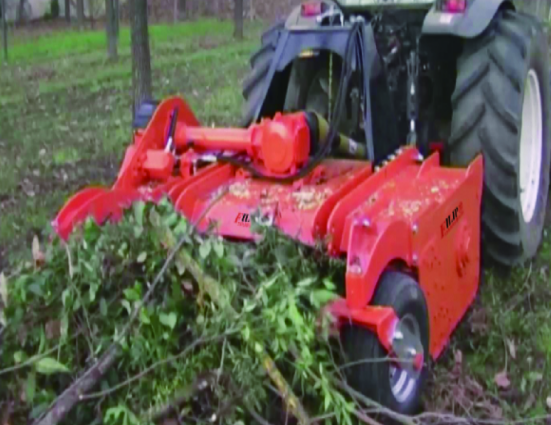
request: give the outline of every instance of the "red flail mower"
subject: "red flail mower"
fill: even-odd
[[[328,138],[328,125],[319,115],[311,113],[278,114],[246,129],[201,127],[183,99],[170,98],[160,104],[146,129],[135,133],[135,142],[128,148],[117,180],[111,189],[96,187],[85,189],[69,200],[52,224],[61,238],[67,239],[75,225],[91,216],[98,223],[121,218],[124,209],[139,200],[156,202],[167,195],[178,211],[193,222],[202,217],[197,227],[205,231],[213,222],[221,236],[247,240],[258,236],[250,231],[251,220],[259,210],[265,223],[275,226],[290,237],[308,245],[325,240],[328,256],[347,256],[346,296],[329,306],[349,344],[364,344],[363,348],[350,348],[351,357],[377,356],[376,349],[395,355],[398,366],[389,366],[387,384],[398,404],[401,396],[410,397],[417,392],[427,355],[437,358],[477,292],[480,269],[480,212],[483,176],[483,161],[480,155],[466,168],[444,168],[439,165],[440,156],[437,151],[424,160],[416,147],[401,148],[378,168],[366,160],[325,158],[317,162],[311,160],[312,154],[326,149],[319,143]],[[364,153],[353,141],[338,134],[331,145],[337,150]],[[402,393],[392,392],[402,379]],[[378,375],[361,382],[378,382]],[[398,410],[391,400],[382,400]]]
[[[534,258],[542,239],[548,195],[551,160],[551,105],[549,47],[543,25],[535,18],[516,11],[512,0],[311,0],[295,8],[285,21],[272,26],[261,36],[261,46],[250,58],[251,71],[243,83],[244,106],[241,129],[202,128],[184,101],[174,97],[158,104],[145,102],[137,112],[135,139],[128,151],[114,187],[86,189],[70,200],[53,223],[60,237],[67,238],[75,225],[91,215],[98,223],[119,218],[126,207],[136,200],[156,200],[168,195],[177,210],[204,231],[214,222],[217,233],[233,240],[255,238],[249,224],[254,217],[306,245],[323,244],[330,256],[346,258],[345,296],[328,307],[339,325],[342,344],[349,361],[346,378],[359,392],[400,413],[413,413],[419,408],[427,361],[438,357],[475,296],[479,285],[481,248],[486,258],[507,267]],[[381,357],[391,361],[361,361]]]

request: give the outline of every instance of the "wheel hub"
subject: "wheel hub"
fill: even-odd
[[[543,129],[543,122],[541,96],[539,80],[536,73],[532,68],[529,72],[525,82],[524,98],[523,102],[520,144],[520,198],[523,218],[526,223],[531,222],[534,215],[538,199],[539,188],[540,182]]]
[[[422,370],[424,362],[424,350],[421,342],[419,325],[416,319],[411,315],[407,314],[401,318],[394,331],[392,342],[392,348],[395,362],[389,366],[389,375],[391,391],[398,402],[403,402],[409,398],[417,386]]]

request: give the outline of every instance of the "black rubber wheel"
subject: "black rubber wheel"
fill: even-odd
[[[532,17],[511,11],[502,11],[496,16],[488,29],[476,39],[466,41],[463,53],[458,60],[458,74],[455,91],[452,97],[453,114],[452,133],[449,143],[451,165],[466,166],[478,153],[483,152],[485,169],[482,214],[482,247],[485,257],[499,264],[509,266],[522,263],[535,255],[541,241],[548,197],[550,170],[550,97],[548,44],[541,25]],[[536,105],[541,105],[541,112],[529,113],[536,110]],[[537,157],[541,159],[539,168]]]
[[[243,107],[241,124],[245,127],[251,124],[259,104],[263,101],[263,94],[264,84],[271,64],[273,59],[281,31],[284,27],[284,22],[282,21],[275,24],[263,33],[261,40],[261,46],[251,57],[250,62],[251,70],[243,82],[243,88],[242,93],[245,100]]]
[[[155,100],[151,100],[142,102],[136,110],[134,119],[133,124],[133,129],[136,130],[141,129],[145,129],[149,123],[158,106],[160,102]]]
[[[414,379],[412,386],[408,389],[407,377],[402,392],[397,384],[402,375],[390,376],[394,368],[394,374],[405,372],[397,368],[387,360],[388,354],[385,349],[380,343],[376,335],[367,329],[356,325],[345,325],[341,331],[341,339],[347,363],[352,365],[343,369],[350,385],[359,392],[396,412],[404,414],[414,414],[418,412],[421,406],[421,397],[426,377],[426,367],[424,366],[419,376]],[[429,351],[429,319],[428,310],[423,292],[415,280],[406,274],[390,271],[382,276],[372,302],[373,305],[393,307],[401,321],[409,320],[416,329],[424,350],[425,364]]]

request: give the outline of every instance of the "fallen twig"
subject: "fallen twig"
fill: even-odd
[[[179,354],[168,357],[153,364],[139,373],[107,390],[81,395],[79,400],[87,400],[104,397],[113,393],[120,389],[125,387],[136,381],[141,379],[158,367],[174,361],[186,356],[191,351],[200,345],[221,340],[238,331],[228,331],[215,337],[205,338],[199,338],[189,345],[181,352]]]
[[[114,363],[119,353],[119,346],[113,346],[113,348],[107,351],[95,365],[90,368],[76,381],[59,396],[55,400],[46,412],[36,423],[39,425],[54,425],[63,419],[66,415],[80,400],[81,395],[93,387],[101,378],[105,373]]]

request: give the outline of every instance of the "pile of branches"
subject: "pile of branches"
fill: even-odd
[[[325,304],[339,293],[339,281],[344,275],[344,263],[327,258],[320,249],[303,247],[272,229],[251,225],[259,237],[256,242],[231,243],[209,234],[200,234],[165,201],[157,205],[137,203],[118,224],[100,227],[88,220],[66,243],[55,238],[44,248],[33,242],[33,260],[0,280],[0,295],[4,306],[1,319],[4,325],[0,350],[0,376],[1,412],[8,420],[1,423],[33,423],[37,424],[78,423],[132,424],[177,423],[333,423],[372,422],[365,411],[386,411],[348,388],[342,372],[343,359],[338,338],[332,338],[329,318],[321,313]]]

